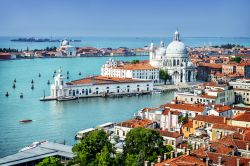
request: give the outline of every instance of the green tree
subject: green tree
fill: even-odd
[[[159,132],[157,131],[145,128],[136,128],[129,131],[125,139],[124,152],[125,157],[126,155],[126,162],[127,164],[127,160],[131,162],[132,160],[138,164],[141,163],[141,160],[147,160],[151,162],[155,161],[157,157],[157,155],[163,155],[164,152],[168,152],[166,148],[163,144],[163,139]],[[135,155],[136,156],[131,156],[131,155]]]
[[[236,58],[231,58],[231,61],[233,61],[237,63],[240,63],[241,59],[241,57],[234,57]]]
[[[59,159],[55,157],[50,157],[43,159],[41,162],[36,165],[37,166],[62,166],[62,164],[61,164]]]
[[[139,60],[132,60],[131,62],[132,64],[136,64],[139,63]]]
[[[164,84],[166,85],[167,80],[171,78],[170,77],[167,71],[167,70],[160,69],[159,74],[160,79],[164,80]]]
[[[127,154],[125,162],[125,166],[139,166],[135,164],[137,164],[137,155],[133,154]]]
[[[124,164],[124,157],[123,153],[116,153],[115,156],[113,164],[113,166],[123,166]]]
[[[95,165],[95,163],[97,163],[99,158],[97,157],[101,157],[103,161],[103,157],[105,153],[105,156],[107,153],[112,154],[114,154],[114,150],[111,144],[108,139],[108,135],[102,130],[95,130],[87,135],[81,142],[75,145],[74,146],[72,150],[76,153],[76,157],[74,158],[74,162],[83,166],[90,165]],[[104,152],[102,153],[100,155],[100,152]]]
[[[108,166],[112,165],[112,159],[110,155],[111,155],[110,152],[110,151],[106,145],[105,145],[102,151],[98,157],[97,159],[98,161],[98,166]]]

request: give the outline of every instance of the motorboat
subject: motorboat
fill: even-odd
[[[73,96],[69,96],[67,97],[59,97],[55,100],[59,101],[63,101],[76,100],[78,98]]]
[[[23,120],[19,120],[20,123],[28,123],[33,121],[30,119],[25,119]]]
[[[22,152],[36,147],[40,145],[45,142],[48,142],[46,141],[39,141],[41,142],[35,141],[37,142],[34,142],[31,144],[19,150],[19,152]]]

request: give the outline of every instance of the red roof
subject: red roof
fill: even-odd
[[[227,130],[232,131],[244,131],[249,129],[244,127],[235,126],[224,124],[214,124],[212,128],[217,129]]]
[[[119,126],[131,128],[143,127],[147,127],[155,122],[147,119],[131,119],[117,124]]]
[[[148,82],[148,80],[143,80],[128,78],[121,78],[113,77],[97,76],[91,76],[93,77],[88,77],[81,79],[72,81],[67,83],[67,85],[73,85],[90,84],[96,85],[105,84],[109,84],[126,83],[143,82]]]
[[[226,119],[225,117],[210,115],[196,115],[196,118],[195,116],[194,120],[201,121],[209,123],[213,123],[213,124],[217,123],[220,124],[224,124],[226,123]]]
[[[205,108],[205,106],[200,104],[189,104],[185,103],[177,104],[168,103],[163,105],[160,107],[169,108],[170,108],[170,110],[174,109],[177,110],[185,110],[197,112],[203,112]]]
[[[239,114],[232,118],[232,120],[239,121],[250,122],[250,112],[244,112],[246,113]]]
[[[156,130],[160,132],[160,135],[168,137],[175,138],[181,137],[184,135],[177,132],[170,132],[166,130]]]

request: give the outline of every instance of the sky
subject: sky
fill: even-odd
[[[0,36],[111,36],[134,36],[138,37],[149,36],[171,36],[177,27],[185,37],[250,37],[250,0],[0,0]]]

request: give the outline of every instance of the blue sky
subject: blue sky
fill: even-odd
[[[0,35],[3,36],[171,36],[174,30],[178,27],[183,35],[189,37],[250,37],[250,0],[39,0],[0,0]]]

